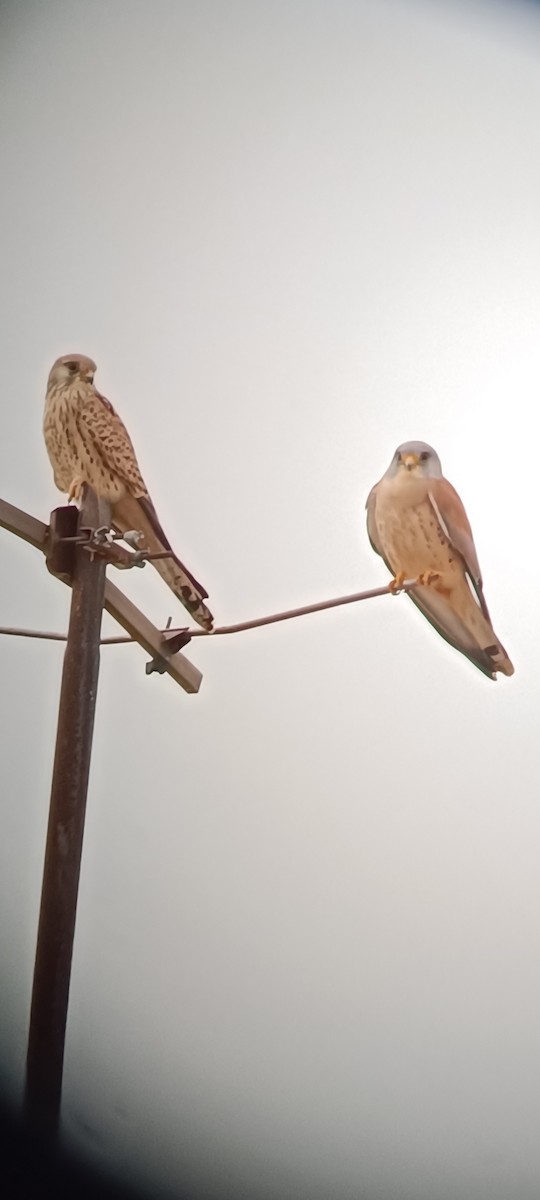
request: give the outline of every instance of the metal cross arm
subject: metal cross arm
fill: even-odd
[[[0,526],[31,544],[47,557],[48,570],[70,586],[73,555],[78,539],[78,510],[73,506],[61,506],[53,511],[48,526],[22,510],[0,499]],[[202,679],[202,673],[180,652],[171,653],[164,642],[162,633],[149,620],[113,583],[106,579],[104,601],[104,607],[123,629],[149,653],[161,673],[166,673],[188,693],[198,693]],[[112,546],[107,548],[113,552],[106,557],[116,565],[132,565],[122,557],[122,563],[118,555],[116,563],[114,551]]]

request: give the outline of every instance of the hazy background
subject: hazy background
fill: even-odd
[[[516,677],[491,683],[435,635],[406,598],[384,599],[188,648],[205,675],[199,696],[187,696],[167,678],[144,675],[144,654],[135,646],[103,650],[66,1049],[63,1128],[84,1154],[173,1197],[180,1178],[213,1200],[226,1188],[248,1200],[455,1200],[532,1200],[540,1192],[539,695],[538,405],[540,373],[540,10],[534,5],[354,0],[3,2],[0,19],[2,276],[1,496],[45,520],[59,501],[40,433],[46,376],[57,354],[80,350],[98,361],[97,383],[126,419],[159,514],[178,552],[207,587],[220,624],[386,582],[365,534],[364,501],[400,441],[419,437],[434,444],[471,517],[495,627],[516,665]],[[7,1094],[21,1093],[62,654],[61,645],[0,639],[3,808],[0,860],[1,1063]],[[0,624],[65,630],[70,596],[32,549],[3,532]],[[183,613],[151,568],[113,577],[158,624]]]

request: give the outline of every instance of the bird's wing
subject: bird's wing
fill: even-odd
[[[120,533],[135,529],[144,533],[141,547],[154,552],[162,550],[170,551],[172,563],[155,561],[154,566],[159,573],[166,577],[169,565],[175,564],[178,572],[187,578],[180,580],[180,589],[184,588],[187,580],[201,599],[208,599],[208,592],[196,579],[174,552],[162,528],[151,500],[144,497],[134,497],[127,494],[114,504],[112,518],[113,527]],[[177,592],[182,600],[185,594]],[[168,578],[169,585],[173,586]]]
[[[140,471],[132,441],[124,424],[109,401],[94,388],[93,395],[87,398],[77,414],[78,421],[84,425],[85,432],[92,440],[100,457],[107,468],[126,485],[128,495],[135,499],[144,513],[155,536],[162,544],[164,549],[171,550],[170,544],[161,526],[154,506]],[[137,511],[133,505],[131,510],[135,516]],[[126,524],[121,532],[129,528]]]
[[[134,448],[125,425],[108,400],[94,389],[92,394],[85,397],[84,404],[77,410],[76,419],[83,432],[84,438],[90,438],[105,466],[125,484],[132,495],[148,497],[148,492],[139,468]]]
[[[375,552],[384,558],[384,556],[378,534],[375,511],[376,507],[376,495],[378,483],[371,490],[366,501],[367,519],[367,530],[370,543]]]
[[[126,486],[126,495],[113,506],[113,527],[120,533],[143,526],[142,532],[155,538],[157,543],[151,545],[152,550],[164,549],[169,551],[180,572],[184,574],[202,599],[207,599],[208,593],[174,553],[161,525],[156,511],[141,474],[132,442],[125,426],[110,402],[93,388],[93,396],[86,399],[76,418],[84,423],[85,431],[91,438],[103,462]],[[141,522],[140,511],[145,518]]]
[[[428,498],[442,531],[451,545],[460,555],[464,563],[466,571],[473,585],[481,609],[488,622],[490,619],[484,596],[481,573],[471,528],[462,502],[457,492],[447,480],[442,478],[429,481]]]
[[[496,678],[492,657],[482,648],[471,632],[450,605],[447,598],[440,594],[433,587],[411,588],[407,594],[432,626],[448,643],[467,657],[485,674],[492,679]]]

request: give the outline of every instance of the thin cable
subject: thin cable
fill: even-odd
[[[11,627],[0,627],[0,634],[10,636],[56,641],[67,641],[67,635],[53,632],[38,631],[26,629],[22,629]]]
[[[396,594],[387,586],[340,597],[267,616],[227,626],[218,627],[212,631],[208,631],[201,629],[191,631],[191,637],[207,636],[212,637],[239,632],[246,630],[276,623],[332,608],[346,605],[364,600],[375,598],[388,594]],[[402,584],[399,590],[407,590],[417,581],[411,580]],[[166,633],[173,634],[181,631],[170,628]]]
[[[386,595],[397,595],[389,585],[332,599],[235,624],[219,627],[211,631],[200,629],[190,631],[190,638],[199,637],[214,638],[221,635],[231,634],[276,623],[332,608],[346,605]],[[66,641],[66,634],[7,627],[0,627],[0,635],[15,636],[55,641]],[[134,643],[137,639],[124,635],[102,638],[100,645],[109,645]],[[159,631],[164,635],[165,646],[169,636],[185,632],[185,627],[169,628]],[[408,580],[402,583],[398,591],[407,591],[416,584],[416,580]]]

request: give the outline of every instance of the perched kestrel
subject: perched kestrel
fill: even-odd
[[[85,482],[99,496],[111,502],[113,528],[121,533],[131,530],[141,531],[144,536],[138,547],[153,553],[170,550],[172,557],[153,561],[155,568],[195,620],[206,629],[212,629],[213,617],[204,603],[207,593],[175,555],[160,525],[157,514],[141,475],[132,443],[123,423],[108,400],[95,389],[93,381],[96,364],[83,355],[68,354],[55,361],[48,379],[44,418],[44,436],[57,487],[71,499],[79,500]]]
[[[405,580],[416,579],[418,584],[407,593],[434,627],[449,643],[466,656],[486,675],[495,680],[497,672],[512,676],[514,668],[493,629],[484,596],[481,575],[471,529],[463,504],[451,484],[443,477],[440,460],[433,448],[422,442],[403,443],[396,451],[387,472],[371,491],[366,504],[368,533],[372,545],[394,576],[393,587],[396,591]]]

